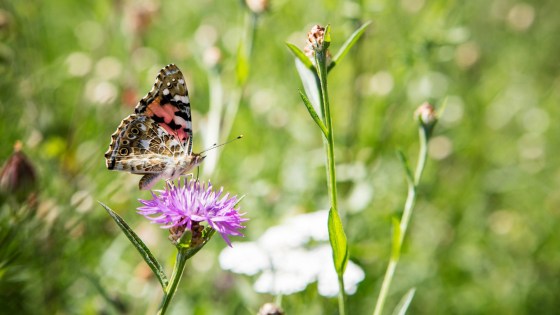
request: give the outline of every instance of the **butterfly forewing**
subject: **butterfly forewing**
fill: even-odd
[[[138,114],[142,114],[150,117],[169,133],[175,135],[183,144],[187,149],[187,153],[192,153],[192,122],[190,104],[186,83],[183,75],[176,65],[171,64],[160,70],[152,89],[136,106],[135,111]]]

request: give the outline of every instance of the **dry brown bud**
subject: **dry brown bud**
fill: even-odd
[[[37,182],[37,178],[35,169],[23,152],[21,152],[22,144],[18,141],[14,146],[14,151],[4,165],[0,173],[0,191],[2,194],[15,196],[16,200],[21,202],[27,200],[34,199],[36,191]]]
[[[319,25],[314,25],[308,34],[307,44],[305,48],[305,52],[309,57],[313,56],[317,52],[324,50],[324,41],[325,29]]]

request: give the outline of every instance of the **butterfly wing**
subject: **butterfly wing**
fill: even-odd
[[[205,158],[200,154],[192,154],[192,125],[190,104],[187,87],[183,74],[175,65],[171,64],[160,70],[152,89],[137,105],[134,113],[123,120],[113,135],[109,149],[105,154],[107,169],[125,171],[132,173],[144,175],[140,181],[140,189],[149,189],[161,178],[174,179],[184,174],[200,163]]]
[[[112,139],[108,150],[105,154],[107,169],[114,170],[127,171],[136,174],[159,174],[165,171],[168,166],[173,164],[174,159],[179,156],[184,156],[184,147],[174,135],[170,134],[155,121],[151,117],[133,114],[123,120],[111,138]]]
[[[186,149],[188,155],[192,154],[192,144],[193,140],[192,125],[190,102],[186,83],[183,75],[177,66],[170,64],[160,70],[152,89],[145,97],[140,100],[135,109],[135,113],[149,117],[170,134],[175,136]]]

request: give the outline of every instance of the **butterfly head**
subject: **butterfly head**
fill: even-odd
[[[206,156],[201,154],[191,154],[193,155],[191,163],[194,166],[198,166],[204,160]]]
[[[199,153],[193,153],[189,156],[188,165],[186,165],[186,167],[182,168],[185,170],[181,173],[183,174],[186,174],[196,167],[202,163],[206,156]]]

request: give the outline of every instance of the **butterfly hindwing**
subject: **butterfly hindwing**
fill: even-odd
[[[123,120],[113,135],[109,149],[105,154],[107,166],[110,170],[119,170],[126,171],[137,174],[145,174],[162,172],[173,158],[184,154],[183,146],[174,136],[168,133],[149,117],[133,114]]]

